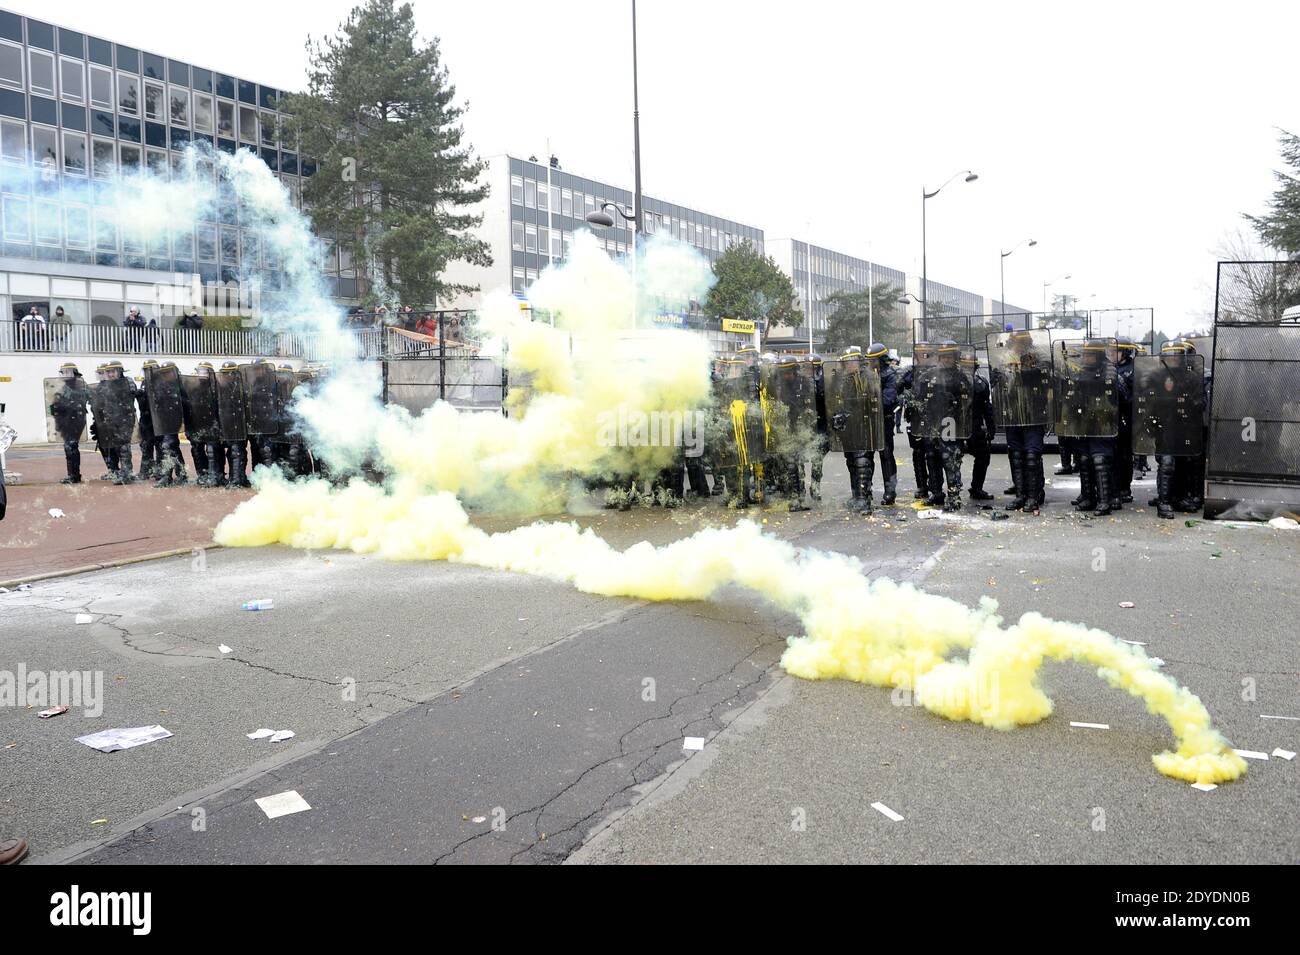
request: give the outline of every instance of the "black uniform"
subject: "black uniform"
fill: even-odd
[[[973,389],[973,419],[971,436],[966,443],[966,451],[972,455],[973,463],[969,494],[972,500],[987,500],[993,497],[984,490],[984,483],[991,458],[991,443],[996,433],[996,425],[990,385],[982,376],[975,374]]]
[[[145,480],[162,476],[160,443],[153,429],[150,405],[146,388],[143,382],[134,388],[134,393],[139,412],[137,423],[141,457],[138,479]]]
[[[879,452],[883,490],[882,504],[893,505],[896,499],[897,479],[897,464],[895,458],[893,421],[900,401],[898,391],[898,375],[887,355],[879,359],[883,426],[882,430],[883,446]],[[875,460],[873,454],[867,451],[865,463],[865,481],[869,493],[874,478]]]
[[[1120,359],[1116,364],[1117,374],[1127,392],[1127,399],[1122,394],[1119,409],[1119,424],[1112,469],[1112,479],[1118,499],[1124,504],[1134,501],[1131,490],[1134,468],[1133,443],[1133,407],[1132,403],[1134,366],[1132,352],[1123,348],[1119,352]]]
[[[87,411],[90,401],[90,391],[79,372],[74,377],[66,380],[64,387],[54,398],[49,409],[63,443],[67,473],[66,483],[82,483],[79,442],[86,425]]]
[[[929,489],[928,466],[925,441],[917,432],[919,411],[915,404],[905,400],[905,416],[907,424],[907,435],[912,457],[916,487],[914,498],[921,499],[926,497]],[[910,396],[913,392],[915,364],[904,371],[900,379],[901,390],[905,396]]]

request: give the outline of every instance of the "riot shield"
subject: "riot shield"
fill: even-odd
[[[200,443],[213,443],[222,440],[215,382],[215,377],[207,374],[180,375],[182,412],[185,431],[191,444]]]
[[[92,410],[94,414],[98,439],[105,447],[119,447],[132,443],[135,420],[135,400],[132,382],[125,378],[110,378],[98,383],[95,389]]]
[[[1061,340],[1053,343],[1052,354],[1054,390],[1055,432],[1059,437],[1112,437],[1118,434],[1119,412],[1118,368],[1109,360],[1108,353],[1115,345],[1114,338],[1097,345],[1088,345],[1082,340]]]
[[[49,409],[67,389],[76,388],[82,391],[81,396],[73,396],[69,403],[75,405],[79,399],[83,408],[91,402],[92,393],[84,379],[75,379],[75,383],[60,376],[43,379],[44,403],[47,439],[51,443],[61,444],[65,437],[76,438],[79,442],[86,440],[87,427],[84,413],[80,415],[81,423],[80,430],[75,434],[65,434],[69,427],[75,425],[76,421],[62,418],[56,419]]]
[[[913,374],[913,399],[917,407],[917,433],[924,438],[946,440],[968,439],[972,430],[975,356],[973,345],[917,349],[914,353],[916,364]]]
[[[993,404],[998,425],[1002,427],[1049,426],[1053,423],[1052,407],[1051,352],[1050,332],[1044,328],[991,334],[987,336],[989,370]]]
[[[842,358],[823,362],[824,387],[830,448],[840,452],[877,451],[884,447],[884,427],[880,378],[875,364],[859,358],[847,359]]]
[[[714,382],[715,408],[708,443],[711,447],[715,466],[721,468],[743,467],[764,462],[766,455],[766,431],[760,398],[755,398],[753,387],[753,371],[744,361],[724,360],[719,363],[720,378]]]
[[[244,389],[247,431],[248,435],[276,435],[279,429],[279,416],[277,400],[276,370],[273,365],[260,363],[239,365]]]
[[[296,433],[294,417],[291,408],[293,394],[299,383],[299,379],[294,371],[288,370],[277,370],[276,377],[278,424],[278,433],[280,441],[288,443],[301,441],[300,437]]]
[[[1203,420],[1205,412],[1204,358],[1200,355],[1138,356],[1134,361],[1134,414],[1133,451],[1137,454],[1199,455],[1203,452],[1204,440]]]
[[[217,370],[216,375],[216,389],[220,440],[238,442],[246,440],[248,436],[245,408],[243,376],[239,368]]]
[[[809,410],[815,407],[814,383],[800,377],[798,361],[784,360],[762,366],[762,389],[761,394],[768,448],[770,452],[785,455],[802,453],[812,440],[815,427],[815,418],[810,419]]]
[[[181,390],[179,370],[174,366],[163,366],[155,368],[145,368],[144,385],[148,400],[150,414],[155,435],[166,435],[179,434],[182,424]]]

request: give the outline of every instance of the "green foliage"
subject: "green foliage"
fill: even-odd
[[[1288,254],[1300,253],[1300,137],[1285,130],[1279,130],[1280,153],[1283,161],[1290,171],[1276,169],[1274,173],[1279,185],[1268,205],[1269,211],[1261,216],[1244,215],[1246,219],[1253,225],[1261,240],[1268,246]]]
[[[835,309],[827,320],[824,350],[827,354],[838,354],[851,345],[857,345],[867,351],[873,339],[892,348],[905,348],[910,342],[910,326],[900,302],[904,290],[888,282],[876,282],[869,292],[865,289],[853,291],[841,290],[833,293],[824,300]]]
[[[716,280],[703,305],[707,316],[715,320],[730,318],[757,321],[767,320],[769,327],[781,325],[797,327],[805,318],[796,303],[796,294],[790,279],[769,256],[763,255],[750,242],[746,241],[733,246],[713,263]]]
[[[409,3],[396,7],[393,0],[370,0],[353,9],[335,36],[307,44],[310,59],[308,93],[288,95],[281,107],[291,115],[289,133],[298,137],[303,155],[317,158],[317,173],[304,182],[304,198],[317,231],[333,236],[350,253],[362,279],[362,297],[367,303],[400,301],[418,306],[473,288],[443,283],[440,277],[450,261],[491,265],[488,245],[469,232],[483,220],[462,210],[486,198],[487,187],[478,183],[484,165],[463,142],[462,107],[454,103],[455,91],[440,60],[437,38],[421,45]]]

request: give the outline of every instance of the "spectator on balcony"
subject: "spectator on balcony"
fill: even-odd
[[[387,307],[383,305],[376,305],[373,317],[373,327],[377,329],[381,329],[390,324],[390,320]]]
[[[143,330],[143,335],[145,346],[145,350],[150,353],[158,353],[160,342],[160,327],[156,317],[151,315]]]
[[[192,308],[190,314],[183,314],[178,323],[178,327],[187,331],[180,336],[182,340],[181,347],[177,350],[183,353],[201,353],[203,349],[199,345],[199,335],[190,333],[200,331],[203,327],[203,319],[197,310]]]
[[[66,352],[70,350],[70,341],[72,329],[72,321],[66,314],[63,306],[57,306],[54,315],[50,321],[50,328],[51,342],[53,350],[61,352]]]
[[[38,310],[36,306],[32,306],[27,315],[22,318],[20,332],[21,340],[20,349],[34,351],[47,349],[46,341],[47,333],[47,320]]]
[[[415,331],[420,334],[436,338],[437,336],[437,321],[431,314],[426,312],[421,314],[416,323]]]
[[[418,317],[410,305],[402,307],[400,313],[400,324],[401,328],[407,331],[415,331],[417,326]]]
[[[137,353],[140,351],[142,331],[145,325],[138,308],[132,307],[123,323],[125,331],[125,351]]]

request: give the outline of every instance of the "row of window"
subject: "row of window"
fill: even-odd
[[[137,76],[119,72],[115,79],[113,71],[93,65],[89,67],[89,91],[86,85],[86,63],[63,57],[59,62],[59,81],[56,88],[53,56],[29,49],[29,89],[35,95],[61,99],[65,103],[105,110],[115,110],[121,114],[211,134],[248,143],[274,147],[279,145],[281,122],[274,112],[241,105],[180,86],[143,81]],[[22,49],[0,42],[0,85],[23,89]],[[32,120],[55,124],[53,103],[33,99]],[[48,103],[49,119],[36,115]]]
[[[201,224],[192,229],[159,230],[148,234],[130,220],[120,221],[115,209],[35,200],[7,194],[0,198],[0,211],[3,215],[4,242],[56,246],[101,252],[116,252],[189,262],[193,261],[254,269],[263,267],[273,270],[281,269],[281,258],[274,245],[265,243],[257,232]]]
[[[526,208],[583,219],[597,210],[606,199],[596,196],[530,179],[517,175],[511,175],[511,203]],[[660,234],[674,236],[682,241],[708,251],[722,252],[741,241],[740,236],[679,217],[675,219],[671,216],[647,211],[642,214],[646,234]],[[621,225],[621,215],[613,214],[616,225]]]
[[[61,131],[33,125],[31,129],[32,138],[29,152],[26,124],[0,119],[0,159],[17,164],[25,164],[30,157],[42,179],[42,189],[47,191],[57,185],[57,171],[61,168],[66,175],[81,177],[88,175],[100,180],[111,180],[120,172],[126,174],[139,171],[143,163],[154,176],[177,179],[196,176],[209,181],[215,176],[215,168],[210,161],[199,160],[192,171],[187,169],[182,155],[96,137],[87,138],[84,134],[65,130]],[[288,190],[295,209],[301,205],[301,185],[298,176],[281,174],[280,178]],[[16,188],[14,180],[6,175],[9,188]]]
[[[572,230],[551,229],[547,227],[518,221],[512,221],[512,250],[519,252],[535,253],[557,260],[567,257],[571,249],[573,234]],[[612,255],[628,255],[631,250],[631,244],[623,242],[611,237],[598,237],[604,249]]]
[[[94,37],[86,37],[75,31],[59,28],[57,53],[63,58],[90,62],[101,66],[172,83],[274,110],[281,95],[278,90],[198,67],[191,68],[188,64]],[[54,39],[55,28],[39,21],[27,20],[26,40],[28,47],[54,54],[56,50]],[[0,10],[0,44],[21,48],[24,37],[22,17]]]

